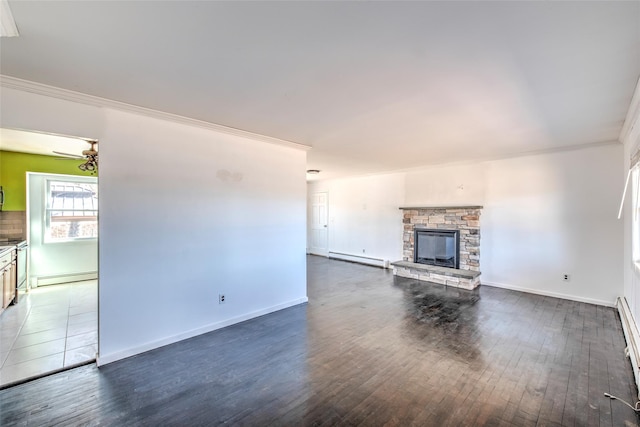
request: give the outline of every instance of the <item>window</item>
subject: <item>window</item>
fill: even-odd
[[[98,212],[98,188],[97,183],[89,183],[85,181],[61,180],[48,180],[46,188],[46,199],[44,241],[49,242],[57,242],[83,239],[96,238],[98,234],[97,216]]]

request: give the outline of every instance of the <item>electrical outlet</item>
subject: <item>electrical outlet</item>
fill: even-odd
[[[219,294],[219,304],[224,304],[226,302],[226,298],[225,294]]]
[[[564,274],[563,277],[563,281],[568,282],[570,281],[570,275],[568,274]]]
[[[362,249],[362,253],[365,253],[366,252],[365,249]]]

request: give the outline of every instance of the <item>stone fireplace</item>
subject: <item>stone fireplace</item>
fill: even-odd
[[[400,207],[403,212],[403,260],[392,263],[395,275],[467,289],[475,289],[480,283],[480,214],[483,206],[461,206],[459,207]],[[417,241],[419,246],[426,245],[428,249],[415,251]],[[450,259],[453,252],[456,257],[452,264]],[[422,231],[429,231],[425,235]]]

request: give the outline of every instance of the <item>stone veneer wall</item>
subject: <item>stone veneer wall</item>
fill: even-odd
[[[460,230],[460,255],[459,264],[460,270],[480,271],[479,259],[480,253],[480,217],[482,206],[466,206],[462,207],[400,207],[404,212],[403,221],[404,225],[403,238],[403,261],[413,262],[414,253],[414,228],[446,229],[451,230],[456,229]]]

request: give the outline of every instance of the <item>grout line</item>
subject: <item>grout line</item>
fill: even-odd
[[[31,313],[33,309],[33,305],[29,305],[27,312],[19,327],[17,328],[17,332],[14,337],[8,350],[6,358],[0,362],[0,373],[4,365],[10,354],[14,349],[15,344],[17,340],[20,335],[22,330],[27,322],[28,318]],[[16,308],[18,306],[12,306]],[[27,296],[26,292],[24,295]]]
[[[64,367],[66,362],[67,352],[67,345],[69,334],[69,320],[71,313],[70,314],[71,308],[71,296],[72,292],[71,288],[68,288],[67,309],[67,322],[65,334],[65,338],[63,356],[62,366]]]
[[[0,386],[0,390],[7,387],[25,382],[37,378],[87,364],[92,363],[95,359],[85,362],[77,363],[64,367],[67,357],[67,353],[70,321],[73,296],[73,288],[67,284],[59,284],[60,288],[56,290],[56,294],[65,293],[67,306],[66,313],[66,319],[63,356],[62,366],[58,369],[26,378],[22,380],[17,380],[11,383]],[[24,327],[28,324],[30,315],[38,313],[37,306],[33,304],[33,294],[24,294],[27,299],[24,303],[30,302],[27,312],[19,326],[7,353],[7,357],[3,360],[0,360],[0,374],[2,373],[2,369],[12,365],[5,365],[10,353],[15,350],[14,346]],[[52,340],[48,340],[41,343],[36,343],[32,345],[43,344]],[[23,360],[16,363],[28,362],[32,360]],[[64,307],[61,307],[59,311],[64,312]],[[46,299],[43,293],[42,299]],[[42,304],[44,306],[49,304]]]

